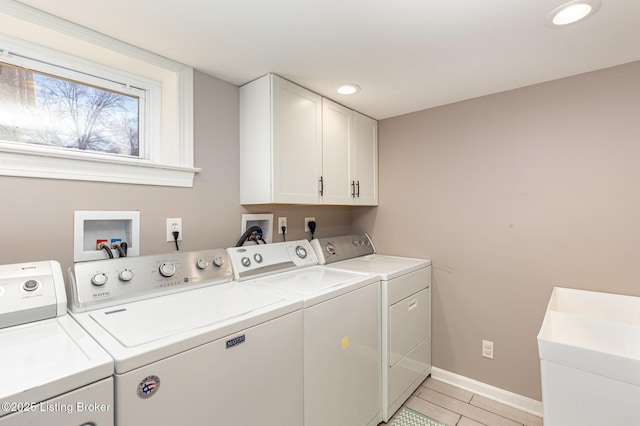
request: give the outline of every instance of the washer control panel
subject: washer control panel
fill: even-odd
[[[168,254],[128,257],[77,263],[70,268],[67,282],[68,306],[72,312],[80,312],[114,305],[119,303],[139,300],[208,285],[213,285],[231,281],[233,276],[228,255],[225,249],[212,249],[203,251],[185,252],[176,252]]]
[[[310,266],[319,264],[317,258],[310,244],[306,239],[296,241],[254,245],[247,245],[239,247],[230,248],[227,250],[233,266],[235,280],[239,280],[253,278],[287,270]]]
[[[375,253],[375,248],[368,234],[365,233],[361,234],[357,234],[334,237],[315,239],[311,241],[311,245],[318,256],[319,264],[328,264],[340,261],[368,255]]]
[[[0,328],[8,327],[60,316],[66,314],[66,295],[64,289],[64,282],[60,264],[55,261],[37,261],[39,262],[0,265]]]

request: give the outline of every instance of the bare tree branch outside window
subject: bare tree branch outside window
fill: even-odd
[[[139,99],[136,97],[40,73],[6,64],[0,62],[0,139],[11,142],[38,144],[78,150],[139,157]]]

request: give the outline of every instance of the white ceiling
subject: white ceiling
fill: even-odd
[[[21,0],[21,2],[193,67],[239,86],[269,72],[273,72],[345,105],[379,119],[634,61],[640,59],[640,0],[603,0],[599,12],[580,23],[552,30],[544,25],[548,13],[568,0],[201,0]],[[361,92],[351,96],[337,95],[335,88],[346,81],[362,86]]]

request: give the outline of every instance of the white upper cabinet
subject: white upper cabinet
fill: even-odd
[[[352,162],[351,136],[353,129],[353,120],[352,111],[323,97],[322,101],[323,107],[322,127],[323,131],[322,137],[323,151],[322,202],[328,204],[349,205],[353,203],[351,190]]]
[[[354,204],[359,205],[378,205],[378,146],[377,121],[353,110],[352,156],[352,180],[355,186]]]
[[[328,204],[355,205],[378,205],[377,168],[377,121],[357,112],[344,107],[323,97],[322,137],[323,149],[323,166],[322,170],[323,192],[323,203]]]
[[[377,205],[377,122],[277,76],[269,74],[240,88],[240,168],[241,204],[269,204],[273,203],[298,204]]]
[[[322,153],[322,130],[321,126],[322,106],[321,97],[303,88],[274,75],[267,75],[240,88],[240,168],[241,204],[266,204],[270,203],[315,204],[321,203],[320,188]]]

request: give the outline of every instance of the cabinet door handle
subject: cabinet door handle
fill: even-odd
[[[356,184],[357,188],[356,195],[359,199],[360,196],[360,186],[359,179]]]
[[[324,189],[324,185],[323,176],[321,176],[319,181],[320,183],[320,196],[323,196]]]
[[[351,186],[351,194],[352,198],[355,198],[356,195],[355,190],[355,181],[352,181]]]

